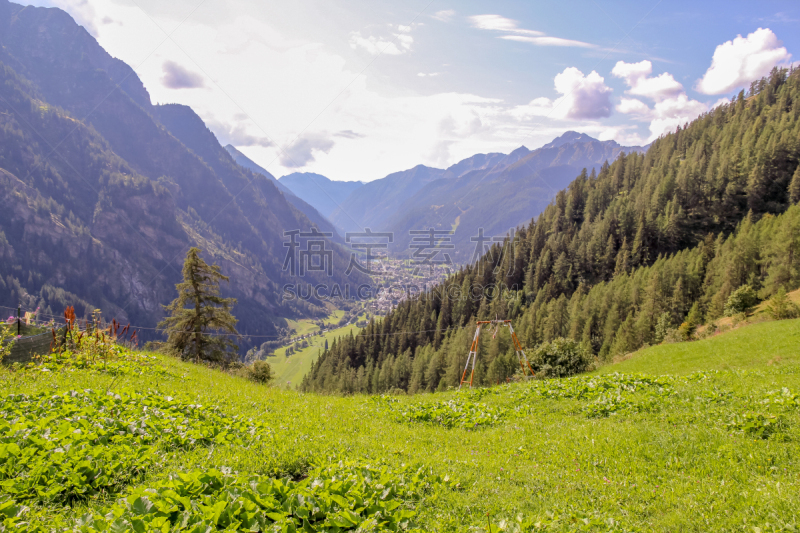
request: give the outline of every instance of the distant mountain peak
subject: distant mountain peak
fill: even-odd
[[[512,151],[509,155],[510,156],[520,156],[524,155],[530,152],[528,148],[523,145],[516,149]]]
[[[598,140],[584,133],[580,133],[575,131],[568,131],[566,132],[549,143],[544,145],[542,148],[557,148],[566,144],[583,143],[598,141]]]

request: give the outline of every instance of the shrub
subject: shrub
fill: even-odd
[[[687,340],[685,333],[681,331],[680,327],[678,328],[671,328],[667,331],[663,340],[664,343],[669,344],[683,342]]]
[[[745,313],[753,306],[757,303],[758,299],[755,291],[748,283],[736,289],[729,297],[725,306],[724,312],[726,316],[733,316],[740,313]]]
[[[248,369],[249,370],[248,375],[249,379],[258,383],[268,384],[273,379],[273,375],[270,364],[267,361],[259,360],[253,363]]]
[[[589,370],[592,363],[592,356],[587,351],[582,344],[570,339],[558,338],[549,343],[540,344],[534,351],[531,363],[538,377],[564,377],[583,372]]]
[[[692,339],[694,335],[696,328],[692,322],[687,320],[680,325],[677,330],[677,334],[678,338],[682,341],[687,341]]]
[[[794,318],[800,315],[800,311],[796,305],[789,300],[785,290],[782,286],[776,294],[771,297],[767,306],[767,312],[773,319],[780,320]]]
[[[9,326],[0,325],[0,363],[2,363],[3,359],[10,354],[15,340],[16,339],[15,330]]]

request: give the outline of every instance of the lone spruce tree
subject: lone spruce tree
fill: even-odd
[[[230,309],[237,301],[232,298],[223,298],[219,296],[219,280],[229,281],[229,278],[221,273],[217,265],[209,266],[199,255],[200,249],[193,247],[187,253],[182,272],[183,282],[176,285],[178,297],[164,309],[170,314],[157,326],[168,335],[167,344],[169,348],[184,359],[198,362],[202,360],[218,363],[227,363],[238,348],[227,334],[238,335],[234,325],[239,321],[231,314]],[[224,335],[210,335],[209,329],[225,333]]]

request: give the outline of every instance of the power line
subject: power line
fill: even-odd
[[[386,333],[366,334],[362,332],[358,333],[363,337],[378,337],[402,335],[407,334],[430,333],[439,331],[443,332],[454,331],[467,328],[463,326],[452,327],[452,326],[441,330],[437,329],[420,330]],[[220,336],[227,336],[239,338],[283,339],[286,336],[264,335],[238,334],[228,333],[208,332],[203,335]],[[128,324],[130,330],[162,331],[158,328],[139,326]],[[37,313],[36,316],[42,316],[56,320],[63,319],[63,316],[57,316],[44,313]],[[0,306],[0,308],[16,311],[17,308],[4,306]],[[319,335],[306,334],[314,337]],[[298,336],[293,338],[300,340]]]

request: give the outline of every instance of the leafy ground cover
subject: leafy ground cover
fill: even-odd
[[[135,406],[170,395],[179,406],[201,405],[225,420],[241,420],[240,440],[209,440],[180,448],[167,437],[140,443],[141,434],[126,438],[130,448],[149,446],[148,464],[112,488],[86,491],[72,498],[1,491],[0,514],[5,531],[77,530],[82,531],[145,531],[286,530],[322,531],[414,529],[429,531],[765,531],[796,531],[800,520],[800,381],[799,320],[752,325],[703,341],[650,348],[617,365],[575,378],[504,385],[490,389],[386,398],[317,396],[258,385],[213,370],[155,356],[167,374],[144,372],[113,376],[96,369],[62,368],[48,372],[4,371],[3,406],[12,406],[21,398],[46,410],[76,403],[70,391],[90,395],[92,410],[121,400],[122,418],[142,416]],[[26,416],[33,436],[43,441],[46,428],[35,423],[42,416]],[[1,417],[7,421],[22,418],[19,409]],[[20,450],[34,447],[16,435]],[[199,423],[184,412],[182,425]],[[367,501],[385,506],[373,514]],[[3,426],[3,445],[10,438],[7,426]],[[343,492],[339,482],[357,487]],[[57,435],[60,421],[48,425]]]
[[[100,512],[89,512],[72,522],[85,532],[118,531],[274,531],[278,532],[315,531],[336,531],[350,529],[392,531],[407,530],[415,512],[411,502],[419,503],[436,487],[446,482],[422,468],[404,467],[394,470],[340,462],[334,465],[312,468],[304,479],[297,481],[290,478],[278,479],[260,475],[233,474],[227,469],[220,471],[214,469],[171,475],[148,488],[138,488]],[[10,500],[0,503],[0,511],[7,509],[7,526],[33,531],[48,532],[53,525],[37,519],[25,522],[29,510]],[[68,525],[62,521],[56,521],[61,528]]]
[[[200,446],[237,444],[242,445],[260,437],[259,423],[222,415],[217,410],[197,404],[186,404],[158,394],[116,393],[85,390],[54,394],[45,393],[8,395],[0,400],[0,484],[4,492],[19,500],[34,498],[44,501],[70,501],[102,493],[115,493],[153,464],[157,457],[153,452],[155,444],[170,450]]]

